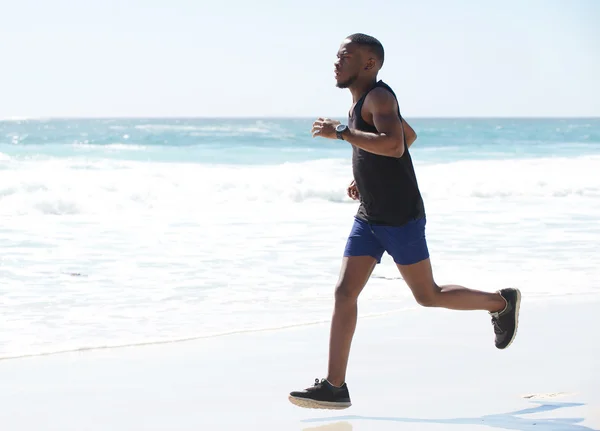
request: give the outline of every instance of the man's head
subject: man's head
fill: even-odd
[[[357,33],[347,37],[342,43],[337,54],[338,58],[335,64],[335,75],[338,88],[346,88],[353,84],[356,80],[363,77],[374,78],[383,65],[384,59],[384,50],[382,44],[374,37],[361,33]]]

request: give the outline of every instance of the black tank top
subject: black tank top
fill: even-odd
[[[355,182],[360,195],[360,205],[357,213],[357,217],[370,223],[397,226],[401,226],[412,220],[425,217],[424,205],[417,181],[411,157],[404,138],[404,152],[401,158],[377,155],[353,146],[352,165]],[[377,129],[362,119],[361,111],[367,94],[375,88],[380,87],[389,91],[397,98],[392,89],[382,81],[378,81],[368,92],[359,99],[349,116],[348,122],[349,127],[366,132],[378,133]],[[398,116],[402,118],[399,109]]]

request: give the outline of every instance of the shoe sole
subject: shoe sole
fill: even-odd
[[[515,330],[509,342],[502,350],[503,350],[509,347],[513,342],[516,337],[518,328],[519,317],[521,298],[521,293],[519,289],[515,289],[516,291],[517,297],[515,305]]]
[[[290,395],[288,398],[291,403],[297,406],[304,408],[315,409],[319,409],[340,410],[345,409],[351,406],[351,402],[333,402],[319,401],[310,399],[294,397]]]

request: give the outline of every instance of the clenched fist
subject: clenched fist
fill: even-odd
[[[347,189],[347,193],[350,198],[354,200],[357,200],[359,197],[359,193],[354,180],[350,183],[350,184]]]
[[[331,139],[336,139],[336,128],[341,122],[327,118],[319,117],[313,124],[311,132],[313,137],[317,137],[318,136]]]

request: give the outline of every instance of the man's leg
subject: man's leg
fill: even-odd
[[[429,258],[416,263],[405,265],[397,264],[401,274],[419,304],[429,307],[439,307],[457,310],[487,310],[491,314],[495,337],[495,346],[499,349],[505,349],[511,345],[517,332],[521,298],[520,290],[513,288],[505,288],[496,293],[492,293],[469,289],[463,286],[453,285],[438,286],[434,281]]]
[[[378,260],[370,256],[351,256],[344,257],[339,279],[335,291],[335,302],[330,331],[329,360],[327,381],[335,386],[342,386],[345,381],[347,367],[351,345],[357,322],[357,303],[358,297],[366,284]]]
[[[350,349],[357,321],[357,303],[358,297],[366,284],[374,268],[381,258],[384,249],[368,224],[356,219],[347,241],[341,268],[335,291],[335,302],[330,331],[329,356],[328,374],[327,379],[316,379],[314,386],[298,391],[294,391],[289,394],[289,399],[292,403],[301,407],[312,408],[341,409],[351,406],[348,388],[345,381]]]
[[[397,264],[400,272],[405,281],[411,290],[417,302],[421,305],[427,307],[438,307],[456,310],[485,310],[489,312],[495,312],[502,311],[506,306],[506,300],[498,293],[493,293],[469,289],[459,285],[448,285],[438,286],[434,281],[430,259],[427,258],[417,263],[405,265]]]
[[[504,289],[494,293],[470,289],[457,285],[448,285],[438,286],[435,282],[432,270],[425,234],[425,219],[414,221],[400,227],[381,227],[375,231],[387,251],[393,258],[402,276],[419,304],[428,307],[439,307],[456,310],[487,310],[492,317],[495,335],[495,344],[497,348],[504,349],[512,343],[517,329],[521,295],[519,290],[512,288]]]

